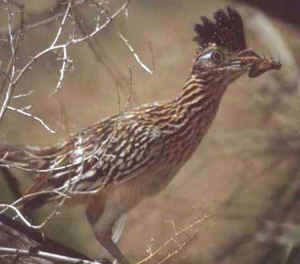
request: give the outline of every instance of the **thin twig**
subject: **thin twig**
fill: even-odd
[[[24,195],[10,204],[0,204],[0,208],[5,208],[0,211],[0,214],[4,214],[8,209],[10,209],[15,212],[16,215],[15,218],[20,218],[23,223],[27,226],[33,229],[40,229],[44,227],[58,212],[58,209],[64,204],[66,199],[70,197],[64,193],[53,190],[54,191],[44,191],[36,192]],[[44,194],[49,194],[57,195],[59,200],[60,197],[62,199],[61,200],[57,206],[40,224],[36,225],[31,224],[17,207],[18,206],[22,204],[27,200],[37,196],[46,195]]]
[[[178,254],[183,248],[187,246],[190,241],[194,238],[197,233],[197,231],[188,239],[181,243],[178,242],[178,239],[181,234],[184,234],[191,230],[192,228],[201,223],[202,223],[210,217],[209,215],[204,215],[204,216],[198,219],[188,226],[180,230],[181,231],[176,231],[176,228],[174,228],[174,235],[162,244],[160,247],[153,251],[152,249],[148,251],[148,256],[141,260],[141,261],[137,262],[137,264],[142,264],[157,256],[161,253],[163,249],[168,248],[170,247],[171,243],[175,243],[177,246],[177,248],[168,253],[168,255],[162,258],[158,263],[160,264],[165,262],[171,258],[172,257]]]
[[[44,259],[46,259],[52,261],[59,261],[59,262],[63,261],[63,263],[68,264],[101,264],[101,262],[95,260],[91,261],[89,260],[76,258],[58,254],[54,254],[54,253],[41,250],[20,249],[5,247],[0,247],[0,255],[16,255],[20,257],[23,256],[28,258],[29,257],[38,257]]]
[[[32,65],[34,63],[41,57],[50,52],[52,52],[59,49],[65,49],[72,45],[80,43],[85,41],[93,37],[98,33],[108,26],[112,21],[128,7],[129,1],[130,0],[127,0],[114,14],[107,18],[107,19],[101,26],[97,25],[94,31],[87,35],[80,38],[75,39],[75,38],[68,41],[63,44],[57,45],[56,44],[57,39],[59,38],[59,34],[57,34],[54,40],[50,46],[46,49],[43,50],[39,52],[31,58],[23,68],[19,71],[17,75],[12,82],[11,86],[15,86],[20,80],[23,76],[24,74]],[[66,18],[69,13],[70,9],[67,9],[64,17]],[[54,93],[58,91],[56,89],[56,91]],[[61,32],[61,30],[58,31]]]
[[[134,101],[135,97],[134,99],[133,79],[133,73],[131,68],[129,68],[129,77],[130,75],[129,82],[129,94],[127,98],[127,101],[125,107],[125,111],[129,110],[133,105]]]
[[[29,96],[34,93],[34,90],[30,90],[29,92],[21,94],[15,95],[11,98],[16,99],[23,98]]]
[[[147,73],[151,74],[153,73],[152,70],[149,69],[148,66],[147,66],[143,63],[138,55],[130,44],[128,40],[120,33],[119,32],[119,36],[127,47],[134,57],[136,61]]]
[[[4,98],[3,103],[0,110],[0,120],[2,119],[10,100],[13,93],[13,89],[15,87],[11,84],[16,72],[15,63],[16,52],[15,41],[15,39],[12,30],[12,18],[13,14],[11,12],[9,5],[8,6],[7,16],[8,22],[9,42],[10,42],[11,56],[9,66],[9,73],[10,71],[9,78],[9,83]],[[6,83],[6,79],[5,78],[4,83]]]
[[[59,18],[64,16],[65,12],[66,11],[60,11],[61,8],[54,7],[53,9],[54,10],[49,13],[48,11],[37,20],[38,21],[32,22],[23,22],[22,29],[18,28],[13,30],[13,34],[18,34],[19,31],[22,30],[22,32],[27,32],[38,27],[45,25],[57,20]],[[87,1],[85,0],[73,0],[72,5],[73,7],[82,5]],[[0,36],[5,36],[9,33],[7,27],[1,27],[0,30]],[[18,6],[19,9],[22,9],[22,6]],[[12,0],[8,1],[12,4],[13,4]],[[21,15],[21,20],[22,18],[22,13]]]
[[[29,117],[29,118],[38,122],[49,132],[53,134],[54,133],[56,133],[55,130],[51,129],[43,120],[35,116],[28,112],[24,111],[24,109],[21,109],[10,106],[7,106],[7,109],[18,113],[24,116]]]
[[[17,57],[16,58],[18,48],[19,46],[20,39],[23,33],[22,31],[23,27],[24,19],[24,7],[25,6],[21,5],[19,7],[21,11],[21,25],[18,34],[14,34],[13,30],[12,29],[12,21],[13,13],[11,12],[9,2],[7,5],[8,33],[8,35],[10,44],[11,54],[9,62],[7,68],[7,72],[5,73],[1,71],[1,73],[5,75],[6,78],[3,80],[2,85],[0,89],[0,93],[2,93],[7,82],[8,82],[8,86],[6,91],[4,97],[3,103],[0,110],[0,120],[2,119],[5,112],[9,103],[12,98],[14,89],[15,87],[12,82],[16,74],[17,70],[15,65]]]

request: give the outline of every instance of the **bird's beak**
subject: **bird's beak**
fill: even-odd
[[[281,68],[281,64],[273,59],[271,58],[267,58],[259,56],[259,55],[252,50],[251,49],[248,49],[241,51],[238,55],[241,65],[249,66],[248,67],[248,76],[252,78],[256,77],[270,70],[278,70]]]

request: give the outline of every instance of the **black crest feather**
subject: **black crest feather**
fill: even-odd
[[[243,22],[241,17],[239,13],[234,9],[230,7],[227,7],[227,12],[224,10],[219,10],[214,13],[214,17],[215,21],[212,21],[206,17],[201,17],[202,21],[202,24],[196,24],[194,29],[197,35],[193,40],[199,44],[202,49],[206,48],[208,45],[213,43],[219,46],[225,47],[230,51],[238,51],[242,50],[246,48],[246,44],[243,27]]]

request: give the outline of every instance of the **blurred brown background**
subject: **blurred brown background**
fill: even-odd
[[[1,124],[1,141],[13,144],[23,144],[45,146],[53,144],[108,115],[124,110],[128,105],[128,96],[132,97],[130,107],[148,102],[167,100],[177,95],[189,73],[196,45],[192,42],[194,24],[204,15],[211,16],[215,10],[230,4],[238,9],[244,18],[248,45],[262,54],[278,58],[284,66],[280,72],[270,72],[256,79],[250,79],[245,76],[230,87],[224,97],[216,119],[197,152],[167,189],[154,199],[145,201],[129,214],[125,230],[120,242],[120,247],[133,263],[144,258],[149,247],[157,248],[174,235],[173,222],[178,230],[187,227],[205,215],[210,216],[187,233],[187,237],[198,230],[196,237],[169,262],[174,263],[299,263],[300,221],[298,195],[300,189],[299,172],[300,141],[299,130],[299,60],[300,35],[299,18],[292,12],[284,14],[282,6],[276,6],[263,6],[272,18],[252,6],[246,6],[243,1],[219,1],[141,0],[130,3],[127,19],[123,14],[91,42],[71,47],[70,53],[73,63],[66,75],[61,93],[51,96],[58,80],[59,62],[54,54],[45,56],[37,62],[16,87],[21,94],[34,89],[32,96],[12,101],[15,106],[33,105],[31,112],[45,120],[50,127],[56,130],[56,134],[50,134],[38,124],[16,113],[8,112]],[[47,235],[92,257],[99,256],[99,247],[79,208],[64,210],[45,229]],[[53,22],[25,33],[18,60],[21,65],[33,54],[47,47],[55,35],[58,23]],[[56,6],[56,0],[26,0],[25,19],[38,16]],[[151,75],[142,70],[119,37],[119,31],[125,36],[146,65],[154,71]],[[95,22],[87,7],[80,10],[87,26],[93,26]],[[1,203],[13,199],[5,183],[1,182]],[[0,41],[0,60],[5,64],[7,57],[8,42]],[[151,259],[150,263],[157,263],[170,251],[175,250],[179,246],[175,243],[158,257]],[[118,0],[110,0],[110,6],[113,11],[123,3]],[[6,27],[6,17],[0,15],[0,27]],[[300,12],[297,0],[294,6]],[[26,182],[25,175],[18,176]],[[129,78],[132,71],[132,86]],[[250,3],[259,6],[257,1]]]

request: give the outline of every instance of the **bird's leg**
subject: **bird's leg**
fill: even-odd
[[[129,264],[129,262],[123,254],[112,240],[111,237],[111,233],[104,236],[102,235],[104,234],[98,235],[96,231],[95,230],[95,234],[97,239],[106,250],[117,260],[119,264]]]
[[[115,222],[115,224],[113,228],[112,236],[112,240],[115,244],[119,241],[121,237],[125,226],[127,216],[128,215],[124,214]]]
[[[90,204],[86,212],[87,218],[94,232],[96,238],[101,245],[121,264],[129,264],[129,262],[113,241],[112,238],[113,234],[112,230],[115,224],[117,224],[117,228],[116,232],[121,234],[118,224],[118,220],[122,222],[122,214],[120,214],[118,210],[113,210],[113,208],[108,208],[104,206],[101,212],[95,212],[95,204]],[[118,240],[120,236],[118,234],[114,237]]]

